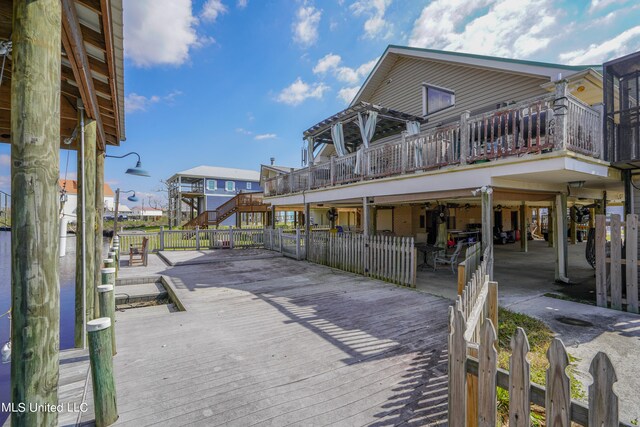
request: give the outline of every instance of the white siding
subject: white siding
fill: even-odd
[[[422,115],[422,82],[454,90],[456,97],[455,107],[433,115],[431,121],[439,121],[452,117],[459,117],[464,110],[472,111],[488,107],[494,108],[498,103],[522,100],[549,93],[539,86],[549,81],[548,79],[492,70],[487,70],[468,66],[456,65],[435,61],[410,58],[399,58],[370,98],[362,100],[415,115]]]

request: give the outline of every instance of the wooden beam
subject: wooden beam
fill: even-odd
[[[111,96],[111,89],[109,84],[97,79],[92,78],[93,86],[97,92],[101,92],[107,95]],[[62,78],[68,81],[72,81],[77,83],[74,73],[73,69],[63,65],[62,68]]]
[[[102,11],[103,9],[102,18],[102,33],[103,31],[106,47],[105,55],[109,72],[109,82],[111,86],[111,94],[112,110],[115,114],[118,141],[121,139],[122,131],[120,124],[120,115],[118,89],[116,83],[116,76],[115,61],[113,43],[113,35],[111,31],[111,25],[112,21],[111,12],[111,2],[106,0],[100,0]]]
[[[12,145],[11,156],[12,217],[11,262],[11,403],[18,408],[21,403],[45,408],[58,406],[60,303],[58,250],[59,246],[59,136],[61,12],[60,0],[39,0],[35,1],[15,1],[13,7],[13,78],[11,82],[11,103],[14,113],[11,122]],[[58,422],[58,411],[42,410],[28,410],[11,413],[11,426],[56,426]]]
[[[84,42],[100,50],[105,51],[106,49],[106,45],[101,33],[94,30],[81,24],[80,23],[80,28]]]
[[[102,12],[100,6],[100,0],[75,0],[79,3],[87,7],[87,8],[100,15]]]
[[[104,150],[105,144],[105,136],[95,91],[88,61],[88,56],[86,52],[82,33],[76,12],[75,5],[73,0],[61,0],[62,8],[62,40],[64,48],[68,58],[71,63],[75,80],[78,84],[83,102],[88,116],[96,121],[97,141],[98,149]]]

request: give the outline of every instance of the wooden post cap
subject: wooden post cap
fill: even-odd
[[[115,273],[116,271],[117,270],[113,267],[109,267],[111,268],[103,268],[101,269],[101,273],[104,274]]]
[[[105,264],[114,262],[114,259],[110,257],[109,258],[103,259],[103,263]],[[111,254],[110,252],[109,256]]]
[[[111,325],[111,319],[108,317],[101,317],[103,318],[98,318],[87,322],[87,332],[94,332],[106,329],[110,327]]]
[[[110,292],[113,291],[113,285],[98,285],[97,288],[98,292],[102,293],[106,292]]]
[[[113,239],[114,243],[115,242],[119,241],[119,236],[117,235],[115,235]]]
[[[114,250],[110,251],[109,250],[108,255],[111,257],[116,255],[116,251],[112,251]]]

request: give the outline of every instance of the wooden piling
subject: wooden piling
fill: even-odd
[[[107,317],[102,317],[88,322],[87,327],[91,370],[94,402],[95,422],[97,427],[108,426],[112,424],[118,419],[115,384],[113,374],[111,331],[111,319]]]
[[[110,253],[112,252],[115,254],[113,258],[115,263],[116,273],[116,277],[118,276],[119,272],[120,258],[120,254],[119,243],[114,243],[111,249]]]
[[[101,264],[103,256],[102,252],[103,248],[103,226],[104,204],[104,158],[105,153],[102,151],[96,151],[95,172],[95,231],[94,260],[95,264],[94,271],[95,284],[100,283],[100,274]],[[94,317],[98,317],[98,308],[96,304],[94,312]],[[97,293],[95,297],[97,298]]]
[[[59,319],[58,237],[59,206],[60,83],[61,55],[61,5],[59,0],[13,1],[13,18],[11,76],[10,82],[11,88],[11,184],[12,266],[11,270],[12,306],[11,400],[14,405],[21,403],[43,405],[58,405]],[[11,414],[12,426],[55,426],[58,421],[57,413],[52,411],[24,411]]]
[[[99,297],[98,302],[100,317],[107,317],[111,319],[111,325],[110,332],[112,344],[112,355],[116,355],[117,352],[116,347],[115,324],[115,299],[114,286],[111,284],[105,284],[104,281],[110,282],[113,279],[106,277],[109,273],[105,274],[105,270],[114,270],[112,269],[102,269],[102,280],[103,284],[98,286],[97,287]]]

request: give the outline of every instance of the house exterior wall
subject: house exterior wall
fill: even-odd
[[[216,178],[206,178],[205,183],[205,194],[210,195],[214,194],[232,197],[241,192],[263,192],[259,182],[260,181],[253,181],[231,180]],[[232,191],[227,191],[226,186],[226,182],[233,182],[234,186]],[[209,210],[209,205],[207,205],[207,206]]]
[[[422,82],[450,89],[455,91],[455,106],[445,111],[433,114],[429,120],[438,121],[449,118],[458,117],[466,110],[472,111],[487,107],[495,108],[498,103],[522,100],[550,93],[539,86],[550,80],[544,78],[528,76],[493,70],[489,70],[466,66],[449,64],[442,62],[410,58],[399,58],[386,76],[382,84],[374,91],[372,96],[364,101],[416,115],[422,115]]]

